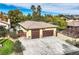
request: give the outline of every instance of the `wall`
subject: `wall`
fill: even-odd
[[[43,30],[53,30],[54,31],[52,37],[53,35],[56,36],[56,28],[47,28],[45,29],[40,29],[40,38],[44,37],[43,36]],[[32,38],[31,34],[31,30],[26,30],[22,27],[20,27],[20,30],[24,30],[22,31],[26,32],[26,36],[29,40],[30,39]]]
[[[31,39],[31,30],[27,30],[20,26],[20,30],[24,30],[22,31],[27,33],[26,34],[27,39]]]

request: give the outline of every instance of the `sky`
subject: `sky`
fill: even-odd
[[[56,15],[61,14],[66,14],[75,15],[79,15],[79,3],[7,3],[3,4],[5,3],[0,3],[0,13],[1,11],[6,13],[10,10],[13,10],[18,9],[24,13],[22,14],[28,15],[26,14],[31,14],[32,12],[31,8],[30,10],[31,6],[31,5],[35,5],[37,7],[39,4],[41,6],[42,10],[41,14],[43,15],[46,14]]]

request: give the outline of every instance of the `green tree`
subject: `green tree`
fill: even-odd
[[[47,22],[52,22],[53,18],[51,15],[44,14],[46,15],[42,17],[44,17],[44,21]]]
[[[36,9],[34,5],[31,6],[32,13],[33,11],[32,15],[33,17],[36,13]]]
[[[66,28],[67,26],[66,20],[62,19],[60,19],[62,18],[58,16],[54,16],[52,20],[53,24],[58,25],[58,29],[60,29],[61,30]]]
[[[21,11],[19,10],[10,10],[8,13],[8,18],[10,18],[11,23],[11,27],[14,28],[18,23],[19,22],[23,19],[21,19],[22,17],[21,16],[23,15]]]
[[[41,11],[41,6],[39,5],[38,4],[37,9],[33,4],[31,7],[32,13],[33,11],[32,16],[32,20],[35,21],[41,21],[42,20]]]
[[[0,27],[0,37],[5,37],[7,35],[8,31],[5,27],[1,26]]]
[[[32,18],[32,17],[29,13],[26,17],[27,20],[31,20]]]
[[[39,4],[37,7],[37,13],[39,17],[41,14],[41,6]]]

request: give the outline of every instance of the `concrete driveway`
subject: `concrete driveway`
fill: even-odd
[[[73,52],[78,51],[79,51],[79,48],[76,47],[67,43],[62,40],[58,39],[60,38],[54,37],[48,37],[36,39],[27,39],[24,37],[23,37],[19,38],[19,39],[22,43],[25,48],[25,50],[23,52],[24,55],[59,55]]]

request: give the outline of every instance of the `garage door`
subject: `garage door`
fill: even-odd
[[[43,37],[52,36],[53,36],[53,30],[44,30],[43,33]]]
[[[19,37],[26,36],[26,32],[23,32],[21,29],[20,31],[19,29],[18,34]]]
[[[33,31],[32,29],[32,39],[39,38],[40,36],[40,31],[38,29],[34,29]]]

